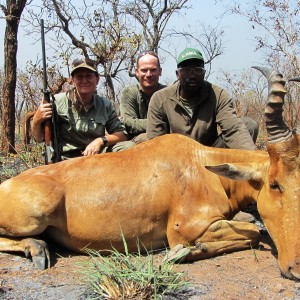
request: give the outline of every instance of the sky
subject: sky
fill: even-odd
[[[216,77],[222,68],[227,71],[236,72],[250,68],[254,65],[261,64],[260,54],[254,51],[255,47],[255,36],[257,33],[252,28],[251,24],[241,17],[234,15],[226,15],[220,20],[220,16],[224,15],[225,8],[221,3],[215,4],[215,0],[196,0],[191,2],[194,9],[188,10],[188,20],[198,20],[207,25],[213,26],[219,24],[220,28],[224,29],[225,33],[223,38],[224,54],[218,58],[213,63],[213,77]],[[241,0],[242,4],[245,1]]]
[[[193,26],[198,20],[207,25],[214,26],[219,23],[221,28],[225,30],[225,35],[223,39],[223,45],[226,53],[213,62],[213,70],[212,79],[216,80],[221,69],[230,72],[238,72],[260,63],[259,54],[254,51],[255,45],[254,37],[255,33],[251,28],[251,25],[240,17],[236,16],[226,16],[220,21],[219,17],[225,10],[221,3],[216,3],[212,0],[192,0],[187,4],[192,5],[193,9],[189,9],[184,17],[180,18],[174,17],[173,21],[175,26],[185,26],[185,22],[189,23]],[[26,62],[30,60],[34,61],[37,56],[41,57],[41,49],[40,42],[34,44],[34,40],[29,36],[25,36],[22,27],[22,20],[21,22],[18,37],[19,37],[18,56],[17,60],[18,68],[25,70]],[[164,79],[175,77],[175,73],[176,63],[173,57],[164,61],[161,82],[164,82]],[[0,67],[3,67],[4,58],[3,45],[5,29],[5,20],[0,18],[0,38],[1,42],[0,49]],[[189,45],[184,45],[177,51],[179,52]]]

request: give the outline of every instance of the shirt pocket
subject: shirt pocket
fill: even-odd
[[[106,121],[102,118],[97,117],[95,118],[89,118],[88,121],[88,126],[87,124],[89,134],[96,137],[102,136],[106,135],[105,134]]]
[[[84,133],[86,133],[90,136],[95,137],[104,136],[105,134],[106,121],[102,118],[97,117],[95,118],[89,117],[91,118],[84,119],[80,119],[78,120],[76,125],[77,129],[78,130]]]

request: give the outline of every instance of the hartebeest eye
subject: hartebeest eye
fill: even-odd
[[[277,190],[281,192],[282,190],[280,186],[277,181],[274,181],[270,183],[270,188],[273,190]]]

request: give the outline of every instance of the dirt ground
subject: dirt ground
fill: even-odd
[[[287,299],[300,299],[300,282],[292,281],[281,277],[274,254],[274,247],[268,235],[264,235],[259,249],[237,252],[190,264],[183,264],[175,267],[180,271],[184,271],[192,284],[192,291],[186,294],[170,296],[165,299],[244,299],[269,299]],[[0,253],[0,299],[23,300],[28,299],[50,300],[54,299],[79,300],[87,299],[87,289],[81,280],[81,276],[78,271],[78,262],[89,259],[87,256],[75,255],[60,249],[51,248],[51,252],[54,259],[52,268],[41,272],[35,269],[31,261],[23,256],[4,253]],[[156,255],[163,257],[162,253]]]

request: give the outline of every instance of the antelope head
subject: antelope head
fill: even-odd
[[[258,210],[276,246],[278,253],[278,264],[283,275],[289,278],[295,279],[300,279],[300,190],[299,135],[291,131],[283,120],[283,111],[284,97],[286,93],[285,86],[285,81],[282,75],[276,71],[265,68],[257,67],[253,67],[261,72],[268,79],[268,99],[265,111],[265,119],[268,137],[267,148],[270,160],[269,169],[264,179],[264,184],[257,201],[258,206]]]

